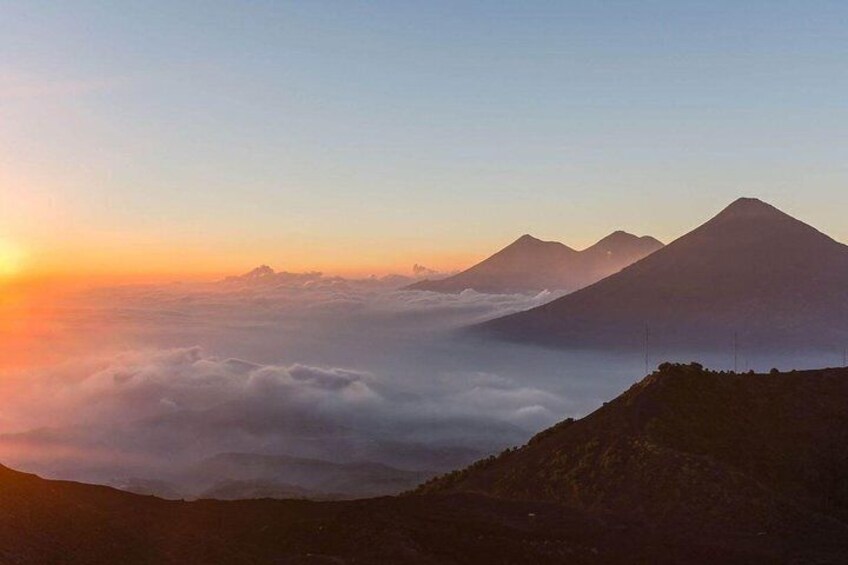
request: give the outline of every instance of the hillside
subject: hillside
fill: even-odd
[[[779,347],[806,348],[840,351],[848,340],[848,247],[757,199],[740,199],[702,226],[621,271],[593,285],[539,307],[482,324],[475,331],[503,339],[563,347],[642,347],[647,328],[655,345],[666,349],[729,348],[736,334],[745,347],[763,349]]]
[[[847,560],[848,524],[848,377],[848,368],[763,375],[714,373],[695,365],[665,365],[617,398],[580,421],[567,420],[535,436],[527,445],[429,482],[418,493],[478,493],[518,500],[554,501],[595,514],[607,513],[642,523],[666,532],[699,533],[712,539],[745,539],[769,538],[783,556],[816,548],[839,546],[837,553]]]
[[[695,564],[725,563],[742,565],[763,556],[746,548],[722,548],[707,541],[695,542],[653,534],[637,526],[608,518],[600,519],[550,503],[498,500],[476,495],[414,496],[346,502],[277,501],[273,500],[177,502],[126,493],[105,487],[46,480],[0,466],[0,562],[6,563],[167,564],[201,563],[348,564],[529,564],[573,563],[578,565]],[[777,563],[766,555],[764,563]]]

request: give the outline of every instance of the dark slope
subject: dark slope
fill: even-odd
[[[393,564],[544,564],[563,563],[603,565],[630,564],[691,564],[777,562],[753,550],[717,548],[709,539],[693,542],[649,533],[638,527],[608,518],[602,519],[549,503],[499,500],[477,495],[413,496],[330,503],[261,500],[228,502],[213,501],[175,502],[125,493],[110,488],[43,479],[0,467],[0,563],[158,563]]]
[[[665,365],[619,397],[582,420],[564,422],[537,435],[526,446],[437,479],[418,489],[423,493],[477,492],[510,499],[556,501],[594,513],[610,513],[646,524],[665,532],[694,534],[739,545],[767,540],[779,557],[820,554],[824,563],[848,563],[848,368],[766,375],[720,374],[703,370],[700,366]]]
[[[523,236],[505,248],[483,261],[460,273],[444,279],[421,281],[409,286],[407,290],[426,290],[440,292],[460,292],[466,289],[473,289],[479,292],[498,293],[521,292],[548,290],[564,290],[571,291],[581,288],[615,272],[662,247],[660,242],[650,237],[639,237],[619,231],[605,238],[586,250],[578,252],[558,242],[545,242],[528,235]]]
[[[587,288],[535,309],[485,323],[478,329],[505,339],[561,346],[642,346],[646,326],[652,337],[666,347],[729,347],[735,332],[747,347],[798,346],[841,350],[848,337],[848,247],[757,199],[741,199],[700,227],[640,261]]]

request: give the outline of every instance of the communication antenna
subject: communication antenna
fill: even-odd
[[[734,332],[733,344],[734,352],[734,373],[738,372],[739,345],[738,340],[738,332]]]
[[[645,375],[649,374],[650,370],[649,369],[649,329],[648,325],[645,326],[644,343],[644,353],[645,371]]]

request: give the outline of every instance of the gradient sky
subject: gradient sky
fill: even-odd
[[[0,276],[17,264],[27,273],[150,275],[236,272],[264,262],[281,269],[353,273],[407,271],[416,261],[444,271],[466,265],[526,232],[582,248],[617,228],[670,241],[742,195],[761,197],[843,241],[848,241],[845,211],[848,204],[848,5],[840,2],[260,2],[48,2],[0,0]]]

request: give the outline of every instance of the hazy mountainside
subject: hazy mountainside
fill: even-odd
[[[109,480],[107,484],[132,493],[156,496],[170,500],[208,498],[226,500],[264,498],[290,498],[316,500],[340,500],[397,494],[413,488],[438,471],[410,471],[375,462],[355,462],[341,463],[292,456],[245,453],[223,453],[171,471],[161,480],[152,480],[135,477]]]
[[[695,365],[666,365],[590,415],[578,421],[568,420],[538,434],[527,445],[434,480],[419,489],[421,493],[472,492],[513,499],[555,501],[593,513],[609,513],[670,532],[704,535],[713,539],[734,539],[742,545],[757,538],[770,538],[775,550],[786,556],[822,549],[825,564],[848,560],[848,500],[848,368],[763,375],[714,373]]]
[[[267,493],[273,492],[275,488],[283,494],[301,489],[297,497],[320,498],[351,498],[395,494],[414,487],[427,477],[429,473],[406,471],[377,463],[338,463],[280,455],[265,455],[242,453],[220,454],[204,461],[192,469],[190,475],[194,481],[215,485],[204,494],[210,496],[225,492],[228,499],[253,497],[257,489]],[[244,488],[245,496],[238,496],[238,488]]]
[[[559,242],[545,242],[526,234],[485,260],[455,275],[439,280],[425,280],[406,287],[409,290],[426,290],[440,292],[460,292],[467,289],[488,293],[504,293],[549,290],[576,290],[613,273],[662,247],[660,242],[650,237],[639,237],[621,231],[613,233],[581,253]]]
[[[567,347],[642,347],[647,328],[652,341],[664,347],[730,347],[735,333],[746,347],[762,348],[779,346],[812,347],[841,351],[848,338],[848,248],[811,227],[756,199],[740,199],[702,226],[625,269],[593,285],[532,310],[497,319],[477,327],[480,332],[506,339]]]
[[[210,488],[202,492],[197,498],[202,499],[227,500],[278,499],[313,500],[340,500],[348,497],[331,493],[317,492],[294,485],[288,484],[273,480],[254,479],[252,480],[227,480],[216,483]]]
[[[263,501],[170,501],[126,493],[106,487],[46,480],[0,467],[0,563],[154,563],[397,564],[545,564],[564,563],[601,565],[632,564],[722,564],[775,563],[781,562],[748,548],[726,548],[707,539],[695,542],[658,534],[610,517],[600,518],[550,503],[500,500],[474,495],[437,495],[371,499],[351,502]]]

